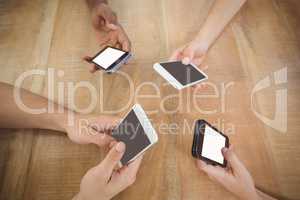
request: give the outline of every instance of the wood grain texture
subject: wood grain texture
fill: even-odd
[[[124,115],[134,103],[140,103],[148,113],[159,134],[159,143],[146,154],[135,184],[114,199],[192,199],[236,199],[232,195],[208,179],[206,175],[198,171],[191,156],[192,131],[195,120],[203,118],[211,122],[228,135],[238,154],[252,174],[259,188],[283,199],[300,199],[300,146],[299,82],[300,66],[300,2],[296,0],[250,0],[227,28],[210,51],[205,63],[210,66],[208,71],[210,87],[198,93],[190,89],[177,92],[152,70],[153,63],[166,60],[173,50],[191,40],[200,28],[214,1],[200,0],[156,0],[148,1],[144,0],[110,1],[112,8],[118,13],[118,17],[132,41],[134,56],[129,65],[121,69],[121,74],[106,75],[100,72],[93,75],[89,73],[81,59],[85,54],[93,54],[99,49],[90,23],[89,12],[83,0],[53,0],[49,1],[39,0],[0,0],[0,81],[13,84],[20,74],[31,69],[55,69],[53,99],[67,105],[68,101],[72,96],[67,89],[67,83],[87,82],[95,87],[97,99],[96,107],[91,111],[96,114],[114,112],[120,116]],[[1,130],[0,139],[0,199],[56,199],[69,199],[78,191],[81,178],[87,170],[101,161],[107,150],[91,146],[82,146],[71,143],[63,134],[42,130]],[[250,98],[253,87],[263,78],[284,67],[288,68],[288,83],[282,86],[275,85],[255,95],[255,109],[264,115],[273,118],[275,110],[275,90],[287,88],[288,96],[287,108],[288,128],[286,133],[281,133],[263,124],[253,113]],[[51,87],[46,76],[32,76],[24,82],[23,87],[46,97]],[[74,96],[76,108],[86,108],[92,97],[85,88],[79,88]],[[202,96],[206,94],[215,94],[212,85],[220,91],[218,97]],[[63,84],[64,95],[59,96],[59,84]],[[156,95],[151,98],[140,95]]]

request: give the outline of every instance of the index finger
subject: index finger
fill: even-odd
[[[138,158],[128,165],[127,169],[126,169],[129,173],[136,174],[141,164],[143,157],[143,155],[139,156]]]
[[[84,56],[83,59],[85,61],[89,63],[90,65],[88,67],[90,72],[93,73],[97,71],[98,70],[100,69],[96,66],[96,65],[92,63],[92,57],[88,56]]]
[[[111,24],[117,24],[117,17],[115,13],[113,11],[109,10],[104,10],[104,13],[103,11],[102,15],[106,22],[106,25]]]
[[[125,31],[121,26],[119,30],[118,29],[119,33],[119,43],[121,44],[122,48],[122,50],[129,52],[131,49],[131,44],[129,39],[125,32]]]
[[[175,50],[169,59],[169,61],[176,61],[180,59],[181,58],[179,58],[183,49],[184,48],[179,48]]]
[[[120,41],[122,48],[122,50],[129,52],[131,49],[131,44],[129,40],[130,39],[126,39],[122,41]]]

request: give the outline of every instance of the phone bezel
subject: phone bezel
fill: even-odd
[[[227,162],[225,158],[224,159],[224,163],[222,164],[208,158],[204,157],[201,155],[203,146],[204,136],[204,131],[205,125],[207,125],[214,130],[224,137],[225,137],[225,147],[229,148],[229,140],[228,136],[227,136],[214,127],[209,123],[206,121],[202,119],[196,122],[194,130],[193,144],[192,147],[192,156],[198,159],[200,159],[207,163],[212,165],[216,165],[220,166],[224,168],[227,166]]]
[[[133,110],[135,113],[144,130],[144,131],[150,142],[150,144],[149,145],[145,147],[137,154],[127,162],[127,164],[131,163],[133,161],[158,141],[158,137],[156,132],[151,123],[145,112],[140,104],[135,104],[132,108],[125,116],[120,122],[116,128],[122,123],[129,113]],[[122,167],[123,165],[120,160],[119,165],[119,167]]]
[[[97,67],[102,69],[106,71],[111,71],[113,68],[119,64],[130,55],[130,53],[121,49],[116,48],[111,46],[106,46],[106,47],[99,51],[95,56],[91,58],[91,63],[95,64]],[[97,57],[107,49],[110,48],[118,50],[123,52],[126,54],[124,54],[118,59],[107,68],[105,68],[93,61]]]
[[[183,85],[171,74],[160,64],[170,63],[174,63],[179,61],[173,61],[171,62],[167,62],[155,63],[153,66],[154,69],[166,80],[175,88],[179,90],[192,86],[198,84],[203,81],[207,80],[208,78],[207,74],[206,74],[196,66],[194,64],[190,63],[190,65],[196,69],[197,71],[205,76],[206,77],[202,79],[185,85]]]

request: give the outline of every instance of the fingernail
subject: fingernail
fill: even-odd
[[[186,58],[183,58],[182,63],[186,65],[188,65],[190,63],[190,59],[188,57],[184,57]]]
[[[204,168],[206,163],[202,162],[204,161],[198,160],[197,161],[198,166],[201,170],[202,169]]]
[[[111,23],[107,25],[110,26],[111,29],[116,30],[117,28],[118,27],[114,24]]]
[[[115,145],[115,141],[114,140],[109,143],[109,148],[111,148]]]
[[[121,153],[124,152],[125,148],[125,144],[123,142],[119,142],[116,146],[116,148],[115,146],[116,151]]]
[[[225,154],[228,150],[228,149],[229,148],[225,147],[222,149]]]

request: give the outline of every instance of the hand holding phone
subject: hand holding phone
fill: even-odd
[[[108,46],[107,46],[99,52],[93,57],[92,58],[88,57],[85,58],[86,61],[95,65],[98,69],[102,69],[109,73],[111,73],[115,72],[124,64],[129,60],[131,56],[130,52],[123,51],[123,50]]]
[[[192,149],[192,155],[196,158],[202,160],[207,163],[210,164],[214,165],[218,165],[222,167],[226,167],[227,162],[224,158],[223,154],[222,153],[222,149],[225,147],[229,148],[229,138],[225,135],[212,126],[207,122],[204,120],[198,120],[195,125],[194,135]]]
[[[255,187],[254,181],[249,172],[234,152],[232,147],[228,148],[224,147],[222,151],[223,154],[228,163],[229,164],[227,168],[223,168],[218,166],[214,166],[207,163],[201,160],[197,160],[197,165],[199,169],[207,174],[212,180],[217,182],[221,185],[226,189],[231,192],[235,195],[240,199],[251,200],[259,200],[260,198]],[[272,197],[267,199],[273,199]]]
[[[206,56],[208,49],[210,45],[207,42],[207,41],[196,38],[195,39],[188,43],[183,46],[180,47],[175,50],[174,51],[171,56],[169,60],[172,61],[181,61],[185,64],[193,63],[194,64],[201,68],[202,67],[200,67],[204,60]]]
[[[191,64],[186,65],[184,64],[180,61],[175,61],[177,62],[172,62],[158,63],[154,64],[153,68],[166,80],[174,87],[179,90],[180,90],[184,88],[195,85],[205,80],[207,80],[207,75],[196,67],[195,65]]]
[[[116,165],[118,164],[121,158],[124,153],[126,148],[123,143],[119,142],[114,145],[110,150],[102,162],[97,165],[89,170],[82,179],[80,186],[80,190],[78,194],[72,200],[82,200],[87,199],[91,200],[95,199],[100,200],[107,200],[112,199],[116,195],[134,183],[136,178],[137,173],[143,157],[140,157],[131,163],[127,166],[119,170],[115,170]]]
[[[134,160],[158,141],[158,137],[151,123],[146,114],[140,105],[136,103],[132,109],[120,123],[117,128],[112,131],[112,136],[115,140],[123,142],[126,144],[126,149],[124,154],[120,162],[120,166],[126,165]]]

